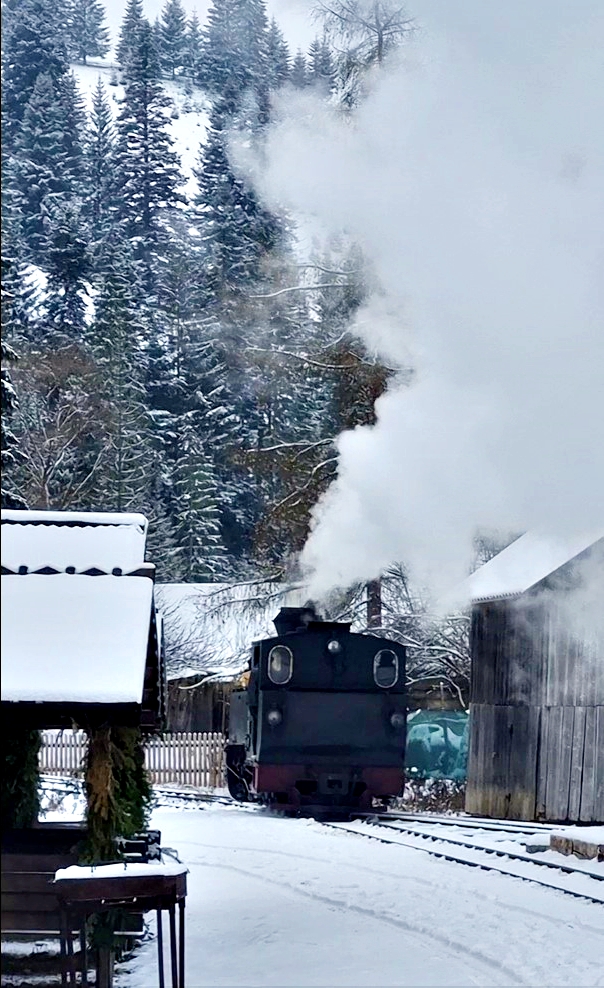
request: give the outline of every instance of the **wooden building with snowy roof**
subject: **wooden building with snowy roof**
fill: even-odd
[[[2,539],[2,717],[37,728],[94,727],[103,722],[152,730],[160,727],[164,716],[165,694],[160,622],[155,606],[153,565],[145,562],[146,518],[140,514],[63,511],[3,510],[1,516]]]
[[[476,571],[466,583],[472,603],[471,655],[472,663],[470,734],[466,811],[472,814],[500,818],[597,823],[604,822],[604,529],[564,538],[554,538],[529,531]]]

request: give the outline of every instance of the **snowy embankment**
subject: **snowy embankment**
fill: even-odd
[[[278,818],[261,811],[215,806],[200,810],[156,810],[151,824],[162,831],[162,845],[174,848],[188,868],[187,939],[187,986],[389,986],[595,986],[604,984],[604,910],[598,906],[513,879],[434,859],[419,851],[384,844],[325,827],[313,821]],[[147,988],[156,982],[156,941],[148,939],[118,975],[119,988]]]

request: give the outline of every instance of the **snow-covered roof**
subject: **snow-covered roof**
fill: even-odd
[[[135,513],[109,513],[66,511],[34,511],[2,510],[2,566],[14,572],[26,565],[31,572],[47,566],[63,572],[69,565],[79,572],[94,567],[105,572],[111,572],[115,567],[127,572],[137,569],[144,561],[147,521],[144,515]]]
[[[98,703],[141,703],[142,699],[153,596],[153,580],[143,576],[92,576],[60,573],[53,575],[2,575],[2,620],[1,632],[2,662],[2,701],[16,701]]]
[[[179,678],[196,674],[211,675],[218,679],[231,678],[243,670],[247,665],[251,643],[255,640],[276,634],[273,619],[282,606],[300,606],[306,601],[304,589],[278,584],[157,584],[156,595],[163,616],[168,672],[168,678]]]
[[[477,570],[464,582],[463,590],[473,603],[519,595],[534,587],[550,575],[604,538],[604,527],[597,529],[565,536],[548,534],[534,531],[527,532]]]

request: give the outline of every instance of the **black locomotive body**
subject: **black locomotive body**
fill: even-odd
[[[229,791],[238,800],[257,799],[290,810],[350,808],[370,809],[375,801],[398,795],[402,787],[406,730],[405,647],[376,636],[350,633],[350,624],[320,621],[312,608],[282,608],[274,622],[278,636],[254,642],[247,689],[232,692],[226,758]]]

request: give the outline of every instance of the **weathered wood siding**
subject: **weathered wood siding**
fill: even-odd
[[[594,638],[593,628],[582,633],[579,627],[570,628],[563,591],[552,590],[511,600],[474,606],[471,639],[472,658],[472,684],[469,757],[466,808],[469,813],[506,818],[601,823],[604,819],[604,642]]]
[[[235,683],[200,682],[202,676],[168,680],[167,695],[167,717],[166,722],[167,730],[171,732],[217,732],[226,733],[228,728],[228,714],[230,695]]]

